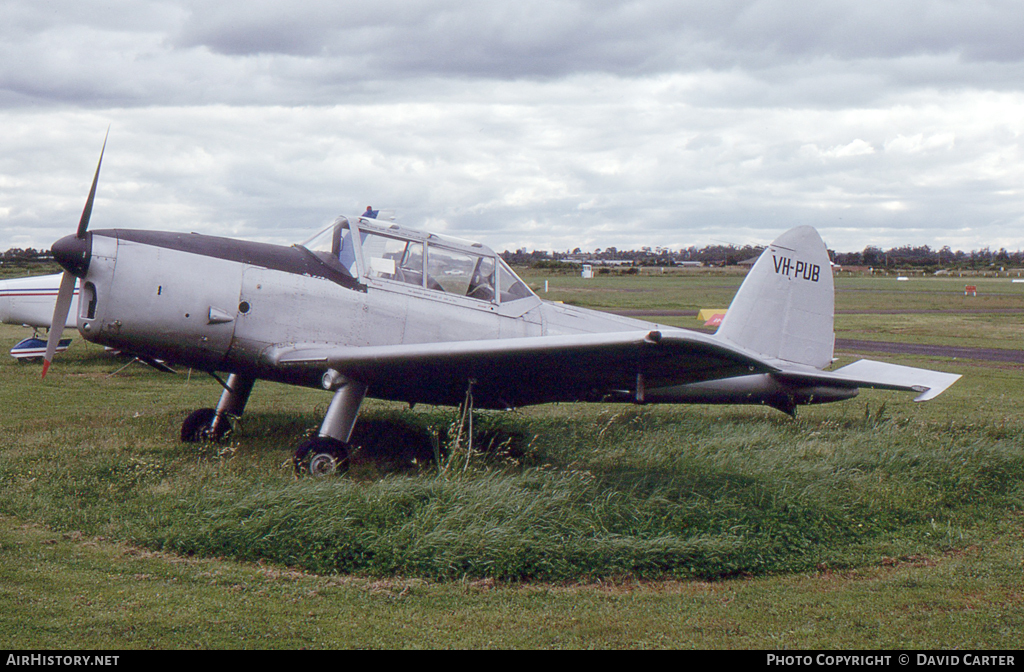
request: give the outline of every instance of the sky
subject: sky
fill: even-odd
[[[1024,13],[1017,2],[997,0],[658,0],[376,1],[0,0],[0,249],[48,246],[77,227],[106,131],[110,129],[91,227],[189,231],[287,244],[304,240],[342,214],[359,214],[368,206],[393,210],[402,225],[478,240],[496,249],[551,250],[765,244],[792,226],[813,225],[837,252],[906,245],[961,249],[1024,249]]]

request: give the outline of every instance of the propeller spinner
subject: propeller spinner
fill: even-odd
[[[88,269],[90,257],[91,237],[86,234],[93,207],[98,180],[109,129],[108,128],[87,200],[75,235],[69,235],[54,243],[51,250],[55,259],[64,269],[51,323],[41,376],[45,377],[54,356],[62,334],[73,297],[76,278],[84,277]]]

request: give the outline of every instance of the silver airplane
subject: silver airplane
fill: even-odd
[[[506,409],[559,401],[764,404],[792,414],[797,406],[853,398],[861,387],[914,391],[921,401],[936,397],[960,376],[864,359],[833,371],[823,370],[833,362],[833,279],[826,247],[813,227],[792,228],[772,243],[747,275],[717,332],[712,335],[540,300],[494,251],[479,243],[418,231],[363,216],[342,217],[303,243],[291,247],[187,233],[118,229],[88,231],[102,154],[77,232],[54,243],[51,252],[65,270],[54,310],[43,373],[48,369],[68,314],[76,278],[81,288],[76,324],[84,339],[117,349],[228,376],[217,407],[195,410],[181,425],[182,441],[217,440],[230,429],[230,420],[241,416],[257,378],[328,390],[334,394],[317,436],[302,443],[295,452],[296,465],[317,474],[346,468],[349,442],[364,397],[454,406],[471,397],[480,408]]]

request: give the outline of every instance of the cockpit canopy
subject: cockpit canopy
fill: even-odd
[[[494,251],[480,244],[442,235],[425,233],[361,217],[350,223],[346,217],[339,217],[332,225],[300,244],[330,266],[354,278],[367,278],[398,282],[483,301],[506,303],[535,296]]]

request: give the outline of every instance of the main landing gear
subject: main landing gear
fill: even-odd
[[[329,371],[324,377],[324,388],[334,390],[334,395],[318,434],[302,443],[295,451],[293,461],[296,473],[308,473],[315,476],[343,473],[349,466],[349,456],[347,444],[351,437],[362,401],[365,397],[367,385],[347,379]]]
[[[182,442],[193,443],[204,441],[218,441],[227,436],[231,428],[231,419],[241,417],[252,390],[256,378],[245,377],[238,374],[230,374],[216,409],[210,408],[199,409],[190,414],[182,424],[180,437]]]
[[[304,441],[296,450],[293,458],[296,474],[305,473],[315,476],[323,476],[344,473],[349,468],[349,458],[346,444],[334,438],[317,436]]]
[[[308,473],[315,476],[346,472],[349,465],[349,453],[347,444],[351,437],[367,388],[365,384],[347,379],[331,370],[324,377],[324,388],[334,391],[334,395],[317,436],[310,438],[298,446],[293,457],[296,473]],[[190,414],[181,426],[181,442],[193,443],[205,441],[217,441],[227,436],[231,429],[231,420],[242,416],[256,379],[236,374],[230,374],[216,409],[210,408],[199,409]]]

